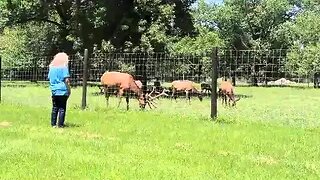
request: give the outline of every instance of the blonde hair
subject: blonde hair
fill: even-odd
[[[67,67],[69,62],[69,57],[66,53],[62,52],[58,53],[57,53],[54,57],[50,64],[49,63],[49,67]]]

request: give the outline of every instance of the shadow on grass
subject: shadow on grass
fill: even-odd
[[[251,95],[239,94],[234,95],[239,98],[252,98],[254,96]]]
[[[214,123],[221,124],[235,124],[238,123],[234,120],[229,119],[225,117],[217,117],[214,121]]]
[[[48,82],[44,81],[8,81],[4,80],[3,82],[2,80],[2,87],[11,87],[18,88],[35,87],[48,87]]]
[[[64,127],[67,128],[75,128],[80,127],[83,125],[74,123],[66,122]]]
[[[101,96],[105,94],[102,92],[92,92],[91,95],[94,96]]]
[[[81,110],[81,105],[78,104],[70,106],[71,109],[77,110]]]
[[[204,118],[205,117],[201,118],[200,119],[207,121],[211,121],[215,124],[234,124],[238,123],[234,120],[229,119],[229,118],[218,116],[218,117],[213,119],[209,117],[208,119],[208,117]]]
[[[23,88],[27,87],[27,85],[19,84],[21,85],[17,84],[3,84],[2,87],[16,88]]]
[[[251,95],[239,94],[234,95],[237,97],[244,98],[251,98],[254,96]],[[206,97],[210,98],[211,96],[211,94],[205,94],[204,97]],[[219,96],[218,98],[220,98]]]

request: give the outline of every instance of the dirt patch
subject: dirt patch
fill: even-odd
[[[0,128],[6,128],[11,127],[11,123],[6,121],[2,121],[4,122],[0,122]]]

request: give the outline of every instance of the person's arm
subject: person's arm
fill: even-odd
[[[65,77],[65,82],[68,92],[69,97],[71,95],[71,91],[70,78],[68,77],[66,79]]]
[[[71,94],[71,89],[70,80],[70,76],[68,68],[65,68],[64,71],[63,75],[64,73],[64,81],[66,85],[68,92],[69,97]]]

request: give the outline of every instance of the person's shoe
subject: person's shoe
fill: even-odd
[[[55,125],[53,126],[51,127],[53,128],[57,128],[57,126]]]
[[[66,126],[63,125],[59,125],[58,128],[64,128]]]

